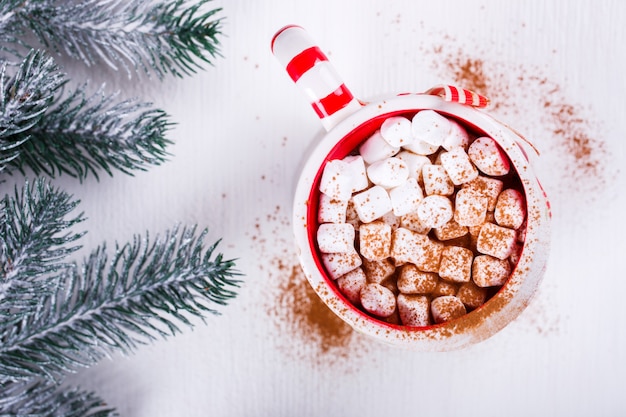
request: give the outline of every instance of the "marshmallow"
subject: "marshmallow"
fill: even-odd
[[[462,125],[452,119],[448,119],[450,123],[450,127],[451,129],[449,134],[444,140],[442,144],[443,148],[449,151],[456,147],[461,147],[466,151],[470,142],[468,133]]]
[[[419,181],[422,179],[422,167],[427,164],[431,163],[430,159],[424,155],[419,155],[410,151],[404,150],[399,152],[395,157],[404,161],[407,166],[409,173],[409,178],[414,178]]]
[[[401,265],[412,261],[417,247],[417,242],[416,233],[401,227],[392,232],[391,256],[394,260],[396,265]]]
[[[379,284],[371,283],[365,285],[361,291],[361,304],[365,310],[374,315],[380,317],[389,317],[395,312],[396,306],[396,299],[392,291]]]
[[[420,202],[423,198],[423,193],[422,189],[415,178],[408,178],[403,184],[394,188],[389,191],[389,194],[392,206],[393,214],[397,216],[401,216],[416,211]]]
[[[474,192],[468,188],[462,188],[456,193],[454,219],[459,225],[466,226],[476,226],[484,223],[487,211],[488,198]]]
[[[368,176],[367,178],[365,163],[361,155],[348,155],[342,160],[348,164],[348,172],[352,179],[352,193],[357,192],[363,190],[369,186]]]
[[[380,219],[382,221],[393,229],[394,229],[400,226],[400,217],[396,216],[393,212],[394,211],[390,211],[382,216]]]
[[[423,173],[422,172],[425,193],[428,195],[452,195],[454,192],[454,186],[444,167],[440,165],[426,164],[422,167]]]
[[[360,222],[356,208],[355,208],[353,199],[350,199],[347,203],[346,211],[345,222],[351,224],[354,228],[355,226],[355,230],[359,228]]]
[[[413,233],[414,249],[410,257],[410,262],[416,265],[421,270],[427,272],[438,272],[440,267],[440,262],[444,246],[441,242],[431,240],[428,236],[415,233]]]
[[[516,231],[514,230],[491,223],[485,223],[481,228],[476,242],[477,251],[483,254],[489,255],[502,260],[510,256],[515,247],[516,241]]]
[[[365,162],[369,164],[392,156],[398,153],[401,147],[395,147],[390,145],[384,139],[378,130],[364,142],[363,142],[359,148],[359,153],[363,158]]]
[[[384,188],[378,185],[372,187],[353,196],[352,198],[354,206],[360,220],[364,223],[368,223],[381,217],[392,210],[391,201],[387,192]]]
[[[341,253],[322,253],[321,258],[326,270],[332,279],[336,279],[362,265],[362,260],[359,254],[355,250],[351,252]]]
[[[446,152],[440,152],[441,163],[453,184],[460,185],[468,182],[474,179],[478,176],[478,171],[473,165],[464,149],[460,147],[456,147]]]
[[[485,288],[477,286],[473,281],[469,281],[464,283],[460,286],[456,295],[461,301],[465,305],[466,309],[472,310],[477,308],[484,304],[486,300],[487,296],[487,291]]]
[[[367,175],[372,183],[379,185],[385,188],[391,188],[396,187],[402,184],[407,180],[409,172],[406,163],[400,159],[395,157],[389,157],[371,164],[367,169]]]
[[[389,259],[385,259],[378,261],[371,261],[367,259],[363,259],[363,269],[367,278],[367,282],[380,284],[386,282],[388,278],[394,274],[396,269],[394,264]]]
[[[403,148],[413,153],[420,155],[431,155],[439,150],[439,146],[431,144],[421,140],[414,140],[411,144],[405,145]]]
[[[397,307],[400,318],[402,324],[406,326],[422,327],[430,325],[430,313],[429,315],[430,305],[429,301],[426,296],[412,295],[399,294],[397,298]]]
[[[404,294],[429,294],[437,287],[438,277],[435,273],[421,271],[413,264],[409,264],[402,265],[397,281],[397,287],[400,292]]]
[[[462,247],[454,246],[448,246],[443,248],[439,270],[439,276],[444,279],[450,281],[462,283],[463,282],[469,282],[471,277],[471,271],[473,256],[473,252],[470,250]]]
[[[362,289],[366,284],[366,276],[364,272],[361,268],[357,268],[343,275],[336,280],[337,285],[341,293],[347,298],[350,303],[357,305],[360,303],[360,293]]]
[[[359,229],[359,246],[361,255],[365,258],[371,260],[381,260],[390,256],[391,238],[391,227],[387,224],[381,221],[374,221],[374,222],[362,224]]]
[[[468,147],[468,154],[471,160],[481,172],[491,176],[499,176],[506,175],[509,171],[510,165],[507,157],[494,140],[488,137],[479,137]]]
[[[324,168],[320,182],[319,189],[321,192],[334,199],[345,201],[349,200],[352,194],[353,183],[353,179],[350,173],[349,164],[341,160],[332,160],[327,162]]]
[[[354,250],[355,229],[352,225],[345,223],[327,223],[323,224],[320,224],[317,231],[317,241],[320,252],[325,253],[340,253],[353,252]]]
[[[458,291],[456,282],[454,283],[442,280],[439,280],[434,290],[431,294],[432,297],[438,297],[446,295],[456,295]]]
[[[318,210],[318,223],[346,223],[346,216],[348,201],[334,199],[321,192],[319,199]]]
[[[442,226],[453,218],[452,202],[446,197],[439,195],[429,195],[422,200],[419,205],[417,210],[417,214],[421,222],[428,227],[434,228]]]
[[[445,117],[432,110],[423,110],[415,114],[415,115],[412,119],[412,133],[415,140],[422,141],[434,146],[441,146],[450,133],[451,129],[451,122]]]
[[[523,249],[523,244],[516,242],[516,243],[512,252],[508,259],[512,268],[516,267],[521,257]]]
[[[514,189],[506,189],[500,193],[495,209],[494,216],[498,225],[514,229],[518,229],[523,223],[526,215],[525,208],[524,198],[520,192]]]
[[[511,273],[511,269],[508,261],[495,258],[488,255],[480,255],[475,257],[472,267],[472,278],[475,284],[480,287],[484,287],[501,286],[506,282]]]
[[[410,120],[404,117],[397,116],[387,118],[382,124],[380,128],[380,133],[387,143],[393,147],[400,147],[409,144],[413,141],[412,130],[412,124]]]
[[[431,313],[436,324],[447,322],[451,320],[465,315],[467,311],[461,300],[455,296],[449,295],[451,296],[442,296],[435,298],[431,301]]]
[[[429,234],[431,227],[426,226],[422,223],[417,214],[417,212],[413,212],[401,216],[400,221],[400,227],[402,227],[421,234]]]
[[[453,218],[450,221],[441,226],[434,229],[434,233],[437,238],[442,241],[454,239],[464,236],[468,233],[468,227],[459,225]]]
[[[497,179],[480,175],[473,180],[464,184],[463,183],[463,188],[468,188],[475,192],[488,198],[487,210],[492,212],[495,208],[497,199],[503,187],[503,182]]]

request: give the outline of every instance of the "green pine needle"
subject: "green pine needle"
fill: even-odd
[[[150,243],[148,235],[143,239],[137,236],[132,243],[117,247],[112,255],[108,254],[105,246],[96,249],[84,263],[81,272],[76,268],[69,268],[57,292],[41,300],[39,310],[19,323],[0,332],[0,374],[15,380],[43,377],[56,380],[66,373],[75,371],[78,367],[89,366],[114,351],[128,352],[159,337],[165,337],[179,332],[178,322],[190,327],[189,315],[203,318],[206,313],[218,313],[211,304],[224,305],[237,294],[234,290],[240,282],[232,278],[238,275],[231,260],[224,260],[221,254],[213,256],[217,243],[206,249],[203,243],[207,230],[197,235],[193,228],[176,229]]]
[[[188,75],[201,68],[201,63],[208,63],[219,54],[218,50],[221,20],[214,17],[221,9],[202,11],[201,7],[210,0],[204,0],[192,5],[186,0],[152,2],[143,0],[90,0],[69,3],[56,0],[31,0],[13,7],[11,18],[16,26],[29,28],[46,48],[53,48],[58,52],[82,61],[89,66],[102,62],[115,69],[123,66],[131,75],[132,71],[143,70],[146,74],[154,73],[161,78],[168,73],[178,76]]]
[[[31,184],[27,182],[21,190],[15,189],[14,196],[6,195],[0,202],[0,321],[5,325],[21,320],[24,314],[29,314],[37,308],[41,297],[53,294],[59,283],[59,274],[65,270],[69,264],[62,261],[81,246],[70,246],[84,234],[72,232],[71,228],[84,219],[82,213],[67,220],[68,215],[76,208],[78,201],[72,201],[70,195],[55,188],[40,178]]]

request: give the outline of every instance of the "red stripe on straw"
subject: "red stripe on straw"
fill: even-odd
[[[319,62],[327,61],[328,59],[321,50],[317,46],[313,46],[304,50],[293,58],[286,66],[286,71],[292,79],[295,82],[306,72]]]
[[[327,96],[321,99],[317,102],[312,103],[312,106],[320,119],[330,116],[343,108],[353,100],[353,96],[343,83],[341,86]]]

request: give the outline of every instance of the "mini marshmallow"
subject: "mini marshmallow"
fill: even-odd
[[[468,188],[475,192],[488,198],[487,211],[494,211],[497,201],[497,199],[503,187],[503,182],[497,179],[480,175],[473,180],[464,184],[463,183],[463,188]]]
[[[343,275],[336,280],[337,285],[341,293],[347,298],[350,303],[357,305],[360,303],[360,293],[362,289],[366,284],[366,276],[364,272],[361,268],[357,268]]]
[[[378,129],[374,134],[367,139],[359,148],[359,153],[363,158],[365,162],[369,164],[392,156],[396,154],[400,151],[400,147],[395,147],[390,145],[385,140]]]
[[[319,225],[317,232],[317,241],[320,252],[325,253],[344,253],[354,251],[355,230],[352,225],[345,223],[325,223]]]
[[[518,242],[517,241],[512,252],[508,259],[510,264],[512,268],[516,267],[521,257],[523,249],[523,244]]]
[[[466,309],[461,300],[455,296],[449,295],[451,296],[443,296],[435,298],[431,301],[431,313],[436,324],[447,322],[451,320],[462,316],[467,313]]]
[[[397,307],[400,318],[402,324],[406,326],[422,327],[430,325],[430,313],[429,315],[430,305],[429,301],[426,296],[412,295],[399,294],[397,298]]]
[[[416,212],[412,212],[401,216],[400,221],[400,227],[402,227],[421,234],[428,234],[432,228],[423,224]]]
[[[524,198],[520,192],[514,189],[506,189],[500,193],[495,209],[494,216],[498,225],[514,229],[519,228],[523,223],[526,215],[525,208]]]
[[[432,110],[422,110],[413,116],[411,123],[413,137],[417,140],[422,141],[434,146],[441,146],[444,140],[450,134],[451,128],[451,122],[445,117]]]
[[[417,248],[417,239],[416,237],[417,233],[402,227],[392,231],[391,256],[397,265],[401,265],[413,260],[413,256]]]
[[[391,188],[396,187],[402,184],[407,180],[409,173],[406,163],[400,159],[395,157],[390,157],[373,163],[367,167],[367,175],[371,182],[386,188]]]
[[[422,200],[419,205],[417,210],[417,214],[421,222],[428,227],[434,228],[442,226],[453,218],[452,202],[446,197],[439,195],[429,195]]]
[[[511,269],[508,261],[499,259],[488,255],[480,255],[475,257],[472,267],[472,278],[475,284],[480,287],[486,287],[499,286],[503,285],[511,274]]]
[[[438,297],[448,295],[456,295],[458,291],[458,284],[442,280],[439,280],[434,290],[430,295],[433,297]]]
[[[353,179],[350,173],[349,164],[341,160],[332,160],[327,162],[324,168],[320,182],[319,189],[321,192],[334,199],[348,201],[352,195]]]
[[[419,181],[422,179],[422,167],[427,164],[431,163],[430,159],[426,156],[417,154],[407,150],[400,151],[395,157],[401,159],[406,163],[409,173],[409,178],[414,178]]]
[[[462,125],[452,119],[448,119],[450,123],[450,133],[444,140],[442,144],[443,148],[449,151],[456,147],[460,147],[467,151],[470,142],[468,133]]]
[[[346,223],[346,217],[348,201],[338,200],[321,193],[319,198],[318,211],[318,223]]]
[[[336,279],[362,265],[362,259],[355,249],[354,251],[343,253],[322,253],[321,258],[327,272],[332,279]]]
[[[369,185],[368,176],[367,178],[365,163],[361,155],[349,155],[345,157],[342,160],[348,164],[348,172],[352,179],[352,193],[360,191],[366,189]]]
[[[388,225],[393,229],[394,229],[400,226],[400,217],[395,215],[392,210],[382,216],[380,219],[383,222]]]
[[[388,144],[394,147],[400,147],[409,144],[413,141],[412,130],[412,124],[410,120],[404,117],[398,116],[387,118],[382,124],[380,128],[380,135],[386,140]]]
[[[363,259],[363,263],[362,267],[364,271],[366,276],[367,282],[380,284],[386,282],[387,278],[388,278],[394,274],[396,268],[394,264],[389,259],[385,259],[378,261],[371,261],[367,259]]]
[[[424,198],[422,189],[415,178],[408,178],[403,184],[394,188],[389,191],[389,194],[392,206],[393,214],[397,216],[401,216],[416,211],[420,202]]]
[[[461,301],[465,305],[466,309],[472,310],[477,308],[484,304],[486,300],[487,296],[487,291],[485,288],[477,286],[473,281],[469,281],[464,283],[460,286],[456,295]]]
[[[397,282],[397,287],[400,292],[404,294],[429,294],[437,287],[438,277],[435,273],[421,271],[413,264],[406,264],[401,267]]]
[[[456,193],[454,219],[459,225],[466,226],[476,226],[484,223],[487,211],[488,198],[474,192],[468,188],[462,188]]]
[[[420,155],[431,155],[439,150],[439,146],[431,144],[421,140],[415,140],[409,144],[404,146],[403,149],[407,150],[413,153]]]
[[[459,225],[454,219],[452,219],[442,226],[438,227],[434,229],[434,233],[437,238],[442,241],[454,239],[464,236],[468,233],[468,227]]]
[[[488,211],[485,216],[485,220],[482,224],[475,226],[468,226],[468,231],[471,236],[475,240],[476,240],[480,232],[482,225],[488,222],[490,223],[494,223],[495,221],[494,217],[493,212]]]
[[[355,226],[355,230],[359,228],[360,222],[358,215],[358,214],[355,208],[353,199],[350,199],[347,203],[346,211],[345,222],[351,224],[354,228]]]
[[[370,260],[381,260],[390,256],[391,238],[391,227],[387,224],[381,221],[375,221],[370,223],[362,224],[359,229],[359,246],[361,255]]]
[[[454,185],[446,172],[445,168],[442,165],[426,164],[422,167],[423,172],[422,174],[424,186],[424,190],[427,195],[452,195],[454,192]]]
[[[500,148],[494,139],[487,137],[479,137],[468,147],[468,154],[471,160],[481,172],[491,176],[499,176],[506,175],[509,171],[510,166],[508,158]]]
[[[379,284],[371,283],[365,285],[361,291],[361,304],[365,310],[374,315],[380,317],[389,317],[395,312],[396,306],[396,299],[392,291]]]
[[[372,187],[353,196],[352,199],[356,211],[360,220],[364,223],[368,223],[381,217],[392,210],[391,201],[387,192],[384,188],[378,185]]]
[[[477,251],[483,254],[489,255],[502,260],[510,256],[515,247],[516,241],[516,231],[514,230],[491,223],[485,223],[481,228],[478,236],[476,245]]]
[[[427,272],[438,272],[440,267],[440,262],[442,254],[444,248],[444,244],[430,239],[428,236],[414,233],[413,236],[414,244],[414,248],[409,261],[417,266],[421,270]]]
[[[478,171],[472,163],[464,149],[460,147],[456,147],[446,152],[440,152],[441,163],[452,183],[456,185],[460,185],[468,182],[474,179],[478,176]]]
[[[454,246],[448,246],[443,248],[439,270],[439,276],[444,279],[450,281],[462,283],[463,282],[469,282],[471,277],[471,272],[473,257],[473,252],[470,250],[462,247]]]

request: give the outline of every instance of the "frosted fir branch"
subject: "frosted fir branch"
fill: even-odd
[[[71,389],[61,390],[56,384],[43,380],[24,382],[4,381],[0,380],[0,417],[111,417],[119,415],[112,408],[107,406],[105,402],[93,393],[79,390],[75,388]]]
[[[90,67],[102,61],[114,69],[125,68],[130,76],[133,71],[142,71],[148,74],[154,73],[162,79],[168,72],[176,76],[188,75],[202,68],[202,63],[210,64],[212,59],[219,55],[218,51],[221,19],[215,17],[221,8],[206,11],[200,10],[210,0],[202,0],[192,5],[186,0],[162,1],[128,0],[88,0],[80,2],[64,2],[56,0],[32,0],[23,2],[13,10],[12,17],[19,27],[29,28],[37,37],[42,44],[68,56],[82,61]]]
[[[0,62],[0,171],[9,162],[19,155],[19,149],[30,137],[25,133],[38,123],[54,100],[55,95],[66,82],[53,60],[40,51],[31,51],[21,63],[15,75],[11,76],[7,73],[8,62]]]
[[[146,171],[149,165],[158,165],[165,161],[168,155],[166,148],[172,142],[165,137],[165,133],[172,125],[164,111],[152,108],[150,104],[131,100],[114,103],[114,96],[105,96],[101,91],[87,98],[83,90],[76,90],[52,108],[48,110],[38,124],[26,131],[30,139],[19,148],[19,157],[6,163],[10,168],[17,169],[24,174],[27,166],[37,175],[45,174],[54,177],[65,173],[82,180],[92,174],[98,179],[98,171],[102,169],[112,176],[114,169],[132,175],[134,170]]]
[[[234,269],[234,260],[224,260],[221,254],[213,256],[218,242],[205,249],[203,241],[207,234],[207,229],[197,235],[196,227],[181,229],[177,228],[151,243],[147,235],[144,240],[137,236],[132,243],[117,247],[113,255],[108,255],[105,245],[96,249],[84,263],[80,272],[77,268],[69,269],[58,291],[42,300],[37,311],[0,335],[0,375],[16,380],[40,377],[57,380],[64,374],[83,366],[90,366],[113,351],[130,352],[140,345],[181,332],[177,324],[191,325],[188,315],[204,318],[206,313],[218,314],[213,305],[224,305],[236,295],[235,289],[240,282],[233,278],[239,274]]]
[[[71,232],[72,227],[84,220],[82,213],[72,217],[68,216],[76,207],[79,201],[73,201],[70,195],[53,187],[48,182],[37,178],[31,185],[27,180],[22,189],[15,188],[14,195],[7,194],[0,202],[0,329],[20,321],[23,317],[36,309],[42,297],[53,294],[59,284],[59,276],[70,264],[63,261],[81,246],[72,246],[84,233]]]

